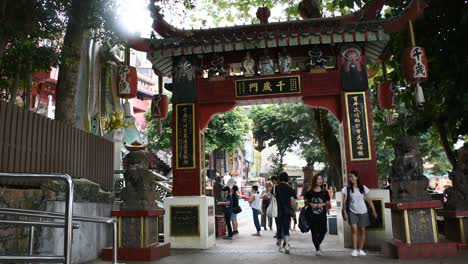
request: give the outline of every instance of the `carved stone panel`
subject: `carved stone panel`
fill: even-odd
[[[434,235],[433,224],[432,220],[431,209],[414,209],[412,210],[408,210],[408,218],[410,234],[411,239],[411,243],[434,243]]]

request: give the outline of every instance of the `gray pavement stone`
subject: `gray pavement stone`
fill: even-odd
[[[453,258],[442,258],[411,260],[398,260],[385,258],[380,252],[374,251],[365,251],[368,255],[364,257],[350,257],[351,250],[340,247],[337,235],[326,235],[325,239],[322,245],[323,256],[315,256],[315,250],[312,243],[310,233],[304,234],[299,231],[291,231],[291,251],[289,255],[276,251],[275,246],[274,231],[262,231],[260,237],[254,237],[250,235],[255,232],[251,210],[248,206],[248,203],[240,203],[243,208],[242,213],[238,215],[239,229],[240,234],[230,241],[218,239],[215,247],[205,250],[189,250],[173,249],[170,256],[154,262],[127,262],[137,264],[141,263],[152,264],[250,264],[307,264],[311,263],[318,264],[397,264],[405,263],[414,264],[468,264],[468,251],[460,252],[458,256]],[[97,261],[92,264],[103,264],[108,262]]]

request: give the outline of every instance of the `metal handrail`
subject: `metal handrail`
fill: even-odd
[[[16,178],[29,179],[38,179],[59,180],[64,180],[67,186],[66,190],[65,211],[64,217],[65,221],[64,240],[64,254],[60,261],[63,257],[65,264],[71,264],[72,248],[72,239],[73,223],[72,219],[73,213],[73,183],[72,179],[69,175],[65,174],[40,174],[18,173],[0,173],[0,179],[5,178],[11,179],[12,177]],[[42,258],[46,256],[0,256],[0,261],[5,260],[28,261],[45,260]],[[57,259],[54,260],[59,260],[58,256]]]
[[[32,216],[44,218],[60,219],[64,219],[64,214],[57,212],[43,211],[26,209],[8,208],[0,208],[0,214],[22,215],[25,216]],[[73,221],[88,222],[101,223],[105,223],[109,224],[118,220],[116,218],[96,217],[89,217],[85,216],[73,215]]]
[[[65,223],[63,222],[50,222],[28,221],[8,220],[4,220],[0,219],[0,224],[17,225],[30,226],[49,227],[65,227]],[[73,225],[73,229],[79,229],[80,225],[75,223]]]
[[[64,219],[65,217],[63,213],[55,212],[43,211],[26,209],[6,208],[0,208],[0,214],[16,215],[38,217],[43,218],[60,219]],[[117,220],[116,218],[96,217],[92,217],[73,215],[73,220],[75,221],[96,223],[113,224],[113,264],[116,264],[118,260],[117,257]]]

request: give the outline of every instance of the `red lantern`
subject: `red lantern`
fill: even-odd
[[[256,17],[260,20],[261,24],[267,24],[268,22],[268,18],[270,17],[271,13],[269,8],[265,6],[264,7],[260,7],[258,8],[256,13]]]
[[[406,48],[403,54],[403,64],[402,66],[405,78],[407,82],[412,84],[421,83],[428,79],[428,64],[425,50],[421,47],[415,46],[410,48]]]
[[[117,95],[121,98],[127,98],[125,99],[137,97],[136,96],[137,90],[137,74],[136,69],[137,68],[126,65],[121,65],[118,67],[117,82]]]
[[[153,118],[158,119],[166,119],[168,114],[168,104],[169,100],[167,95],[161,94],[157,94],[153,96],[151,104],[151,109]]]
[[[382,109],[393,109],[395,105],[395,94],[393,90],[392,85],[390,81],[384,81],[378,85],[378,95],[379,107]]]

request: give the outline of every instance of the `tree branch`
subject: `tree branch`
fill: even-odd
[[[449,143],[448,139],[448,135],[445,127],[443,122],[440,120],[436,120],[438,121],[433,123],[438,133],[443,147],[447,157],[453,167],[455,168],[457,163],[455,155]]]

